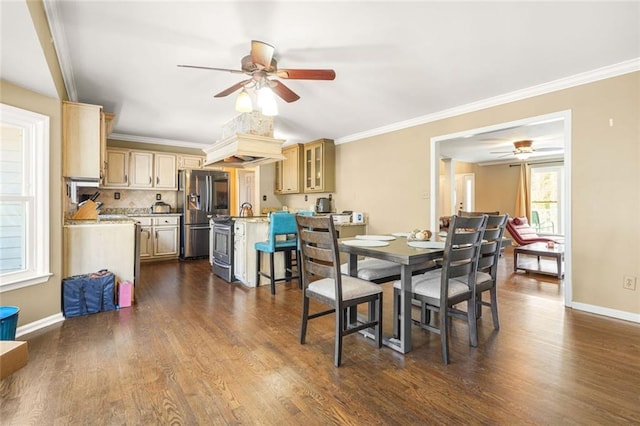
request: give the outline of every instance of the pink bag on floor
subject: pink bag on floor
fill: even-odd
[[[120,308],[125,307],[130,307],[131,305],[132,298],[133,284],[129,281],[124,281],[119,283],[118,288],[118,303]]]

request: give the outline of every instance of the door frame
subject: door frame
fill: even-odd
[[[566,220],[566,226],[564,235],[565,241],[565,265],[564,292],[564,306],[572,307],[573,298],[572,293],[572,222],[571,218],[572,196],[571,190],[572,184],[572,158],[571,154],[572,116],[571,109],[555,112],[497,124],[479,128],[469,129],[454,133],[442,135],[430,138],[430,207],[431,229],[437,229],[439,214],[438,210],[440,163],[440,144],[445,143],[450,139],[463,137],[469,134],[474,134],[491,132],[519,126],[529,125],[539,122],[555,119],[562,119],[564,127],[564,148],[565,186],[565,197],[563,209]]]

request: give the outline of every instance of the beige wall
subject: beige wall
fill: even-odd
[[[19,326],[61,313],[61,309],[62,249],[62,163],[62,150],[61,135],[62,109],[60,100],[43,96],[1,80],[0,85],[0,102],[19,108],[42,114],[50,117],[50,170],[49,175],[50,187],[49,191],[50,203],[50,269],[53,275],[46,283],[31,286],[3,293],[0,293],[0,305],[14,305],[20,307],[19,320]]]
[[[571,182],[572,206],[573,302],[632,313],[640,314],[640,288],[634,292],[622,289],[623,275],[640,276],[640,223],[637,219],[640,206],[640,72],[628,74],[507,104],[337,146],[337,189],[334,197],[336,207],[365,211],[369,216],[369,233],[393,232],[426,226],[430,223],[429,202],[420,195],[429,190],[430,153],[429,149],[430,139],[434,137],[565,110],[572,110],[572,171]],[[517,180],[516,168],[491,170],[478,167],[476,171],[478,180],[490,179],[500,185],[494,194],[478,193],[477,209],[494,208],[513,214],[513,201],[499,198],[499,192],[512,192]],[[631,218],[622,224],[616,219]]]

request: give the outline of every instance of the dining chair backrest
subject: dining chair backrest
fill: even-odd
[[[297,229],[295,215],[287,212],[273,212],[270,216],[269,238],[268,243],[270,249],[275,251],[276,241],[276,237],[280,235],[293,235],[297,237]]]
[[[477,270],[478,262],[482,240],[488,217],[487,215],[468,217],[454,215],[451,219],[449,231],[447,234],[442,262],[441,285],[441,300],[445,300],[448,296],[449,279],[456,278],[463,278],[469,283],[475,282],[475,277]]]
[[[489,215],[483,236],[483,243],[482,243],[480,256],[478,262],[478,270],[490,273],[493,279],[496,279],[498,261],[502,244],[502,240],[504,233],[508,217],[508,213],[503,215]]]
[[[298,228],[299,244],[301,255],[301,267],[303,278],[303,288],[306,288],[310,283],[318,278],[331,278],[335,280],[336,286],[336,296],[342,295],[338,247],[335,228],[331,216],[306,216],[298,215],[296,219]]]

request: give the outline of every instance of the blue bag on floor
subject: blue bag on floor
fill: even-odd
[[[104,311],[115,310],[114,296],[115,280],[115,274],[106,270],[102,270],[96,273],[79,275],[66,278],[62,280],[62,310],[65,317],[74,317]]]

